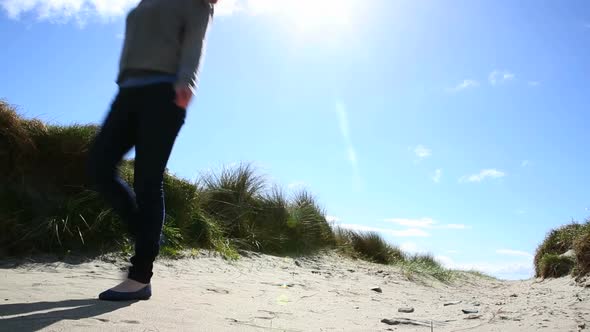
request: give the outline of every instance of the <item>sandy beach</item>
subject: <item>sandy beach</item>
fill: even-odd
[[[150,300],[130,303],[112,303],[95,300],[99,292],[116,284],[124,275],[126,261],[118,258],[105,258],[79,263],[53,262],[42,259],[0,262],[0,331],[294,331],[553,331],[575,331],[590,330],[590,287],[578,286],[571,277],[553,280],[501,281],[465,274],[446,284],[433,279],[404,273],[399,268],[380,265],[345,258],[333,253],[304,258],[286,258],[253,254],[231,263],[212,253],[202,251],[193,257],[179,260],[160,259],[155,266],[155,277],[152,283],[154,294]]]

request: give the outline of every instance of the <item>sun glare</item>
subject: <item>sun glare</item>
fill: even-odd
[[[255,13],[263,13],[270,14],[278,19],[284,20],[283,23],[290,25],[299,33],[305,33],[319,35],[327,32],[333,33],[345,30],[350,27],[355,13],[354,8],[354,4],[359,2],[354,0],[249,0],[248,5],[250,10]]]
[[[327,28],[344,27],[350,24],[352,7],[350,1],[338,0],[294,0],[289,2],[285,9],[300,29],[304,30],[308,29]]]

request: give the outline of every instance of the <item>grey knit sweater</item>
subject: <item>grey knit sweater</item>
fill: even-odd
[[[195,90],[198,83],[198,72],[208,26],[213,14],[213,6],[202,0],[143,0],[127,15],[125,38],[117,81],[119,83],[130,77],[139,77],[157,74],[171,74],[177,76],[176,86],[187,86]]]

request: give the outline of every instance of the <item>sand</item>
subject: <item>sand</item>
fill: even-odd
[[[38,258],[32,261],[0,261],[0,331],[301,331],[432,331],[455,331],[573,331],[590,330],[590,287],[578,286],[570,277],[553,280],[499,281],[467,274],[447,284],[425,277],[407,275],[398,268],[351,260],[330,252],[321,256],[295,259],[252,254],[235,262],[228,262],[209,252],[200,252],[196,257],[177,260],[158,260],[152,285],[154,293],[150,300],[128,303],[112,303],[95,300],[98,293],[116,284],[124,275],[126,264],[122,259],[103,258],[79,263],[53,262]],[[415,309],[410,313],[398,312],[399,308]],[[478,311],[474,314],[464,314],[463,309]],[[387,319],[399,325],[387,325],[382,319]],[[371,289],[380,287],[381,293]]]

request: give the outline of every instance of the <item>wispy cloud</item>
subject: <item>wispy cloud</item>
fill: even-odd
[[[365,232],[375,232],[390,235],[396,237],[428,237],[431,235],[425,231],[421,229],[415,228],[411,228],[402,230],[374,227],[364,225],[356,224],[340,224],[339,226],[347,229]]]
[[[351,139],[350,132],[347,109],[345,105],[340,102],[336,102],[336,112],[338,116],[340,132],[345,144],[347,153],[348,160],[352,168],[353,174],[353,181],[356,186],[360,185],[360,174],[358,164],[357,154]]]
[[[535,87],[540,85],[542,83],[539,81],[528,81],[527,84],[532,87]]]
[[[478,87],[479,86],[479,82],[475,80],[470,79],[466,79],[464,80],[455,86],[449,89],[448,90],[452,92],[456,92],[470,88]]]
[[[399,218],[391,218],[383,220],[390,223],[398,224],[397,225],[412,227],[425,228],[431,227],[437,222],[430,218],[411,219]]]
[[[488,79],[490,84],[493,85],[497,85],[497,84],[512,80],[516,77],[515,76],[512,72],[505,70],[499,71],[501,70],[493,70],[489,75]]]
[[[456,250],[447,250],[446,252],[450,254],[457,254],[461,252],[457,250]]]
[[[0,7],[5,11],[9,18],[18,19],[23,15],[28,14],[35,16],[38,20],[45,21],[66,22],[64,21],[75,20],[79,22],[85,22],[88,18],[97,17],[104,19],[108,19],[123,16],[132,7],[137,4],[140,0],[0,0]],[[255,13],[255,8],[259,10],[273,3],[272,1],[256,0],[222,0],[216,5],[215,10],[216,16],[229,16],[242,11],[247,11],[250,13]]]
[[[432,177],[432,180],[436,183],[440,183],[440,182],[442,175],[442,169],[436,169]]]
[[[312,20],[315,25],[344,25],[348,24],[358,2],[354,0],[324,0],[320,1],[312,0],[221,0],[216,4],[215,11],[216,16],[232,16],[241,13],[248,15],[264,15],[284,18],[291,20],[294,25],[301,25],[301,13],[308,13],[307,20]],[[18,19],[25,14],[34,16],[39,20],[54,22],[63,22],[74,20],[84,24],[89,18],[98,17],[104,19],[108,19],[124,15],[131,7],[137,4],[140,0],[0,0],[0,8],[6,12],[7,16],[13,19]],[[310,12],[312,5],[314,10]]]
[[[503,172],[495,169],[485,169],[483,170],[482,170],[477,174],[470,175],[464,176],[459,179],[459,182],[480,182],[486,179],[487,178],[501,178],[507,175]]]
[[[88,18],[93,16],[105,19],[124,15],[128,9],[139,2],[139,0],[23,0],[0,0],[0,6],[7,14],[9,18],[16,19],[20,18],[23,14],[33,14],[38,20],[59,21],[67,21],[73,19],[77,21],[82,22]]]
[[[218,2],[219,3],[215,5],[215,15],[218,16],[230,16],[234,14],[243,10],[244,10],[243,4],[239,3],[241,2],[237,0],[223,0]]]
[[[439,227],[439,228],[456,229],[468,229],[472,227],[462,224],[447,224]]]
[[[528,160],[523,160],[521,163],[521,167],[526,167],[530,165],[530,161]]]
[[[522,251],[518,250],[506,249],[499,249],[495,251],[498,254],[511,256],[515,256],[531,258],[533,257],[533,255],[527,252]]]
[[[471,227],[463,224],[447,224],[439,225],[437,221],[436,221],[431,218],[410,219],[404,218],[390,218],[382,220],[389,223],[393,223],[398,225],[403,226],[415,228],[442,229],[467,229]]]
[[[419,145],[414,148],[414,152],[417,157],[421,159],[427,158],[431,156],[432,152],[430,149],[422,145]]]

